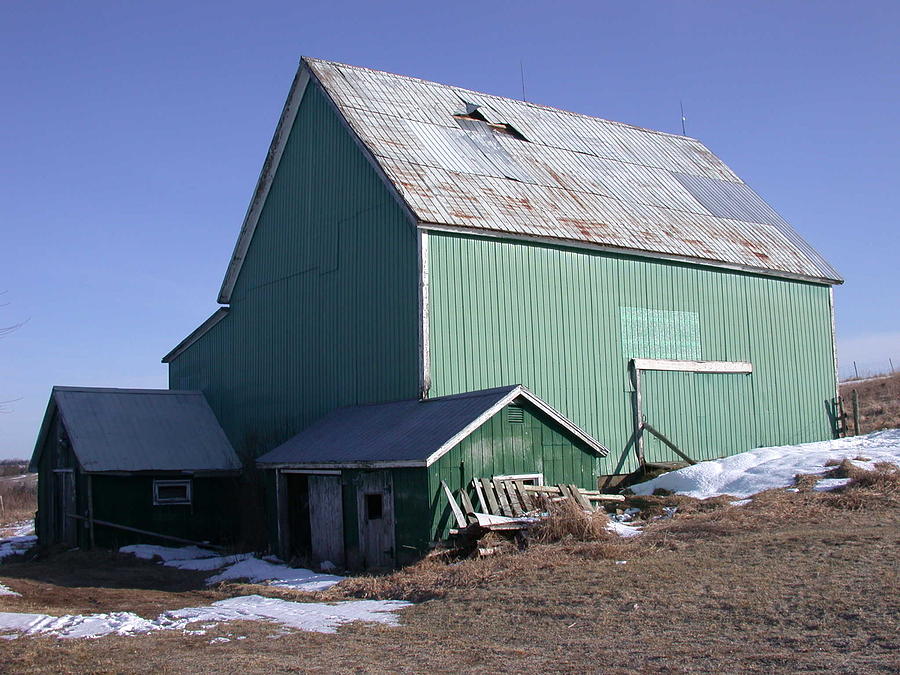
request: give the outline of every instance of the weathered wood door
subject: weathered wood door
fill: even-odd
[[[372,471],[361,474],[357,489],[357,499],[360,554],[363,568],[384,568],[393,567],[395,563],[395,528],[392,480],[390,471]]]
[[[344,565],[344,547],[342,489],[340,476],[328,475],[308,475],[308,482],[311,555],[314,564],[319,564],[327,560],[340,567]]]
[[[76,515],[75,475],[73,469],[57,469],[53,471],[55,500],[53,521],[54,525],[54,541],[72,546],[77,546],[77,520],[69,516]]]

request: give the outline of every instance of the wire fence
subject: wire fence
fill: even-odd
[[[886,376],[895,374],[900,371],[900,353],[895,357],[890,357],[882,359],[841,361],[839,365],[839,376],[841,381],[859,380],[882,376]]]

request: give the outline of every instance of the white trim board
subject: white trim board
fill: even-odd
[[[522,385],[518,385],[505,396],[447,441],[436,451],[427,458],[425,466],[430,466],[457,445],[488,420],[517,398],[523,398],[547,415],[587,445],[599,455],[604,457],[608,455],[609,450],[551,406],[533,394]]]
[[[673,371],[705,373],[738,374],[748,374],[753,372],[753,364],[749,362],[705,361],[650,359],[636,358],[631,360],[635,369],[642,370]]]

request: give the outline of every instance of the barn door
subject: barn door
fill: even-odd
[[[387,471],[373,471],[360,474],[357,493],[359,539],[360,552],[362,559],[362,566],[366,568],[382,568],[393,567],[395,563],[395,531],[393,495],[391,474]]]
[[[342,489],[340,476],[330,475],[308,475],[310,539],[312,562],[317,565],[325,561],[329,561],[341,568],[344,564],[344,546]]]
[[[647,422],[673,442],[683,452],[696,461],[718,458],[746,451],[755,446],[752,403],[751,376],[747,374],[648,370],[642,374],[642,398],[643,414]],[[680,458],[662,442],[648,433],[644,433],[644,455],[647,462],[680,462]]]
[[[77,520],[70,515],[76,515],[75,477],[73,469],[56,469],[54,473],[54,492],[55,496],[54,515],[55,532],[54,541],[58,543],[63,543],[73,547],[77,545]]]

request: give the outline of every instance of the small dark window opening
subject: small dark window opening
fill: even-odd
[[[379,493],[365,494],[365,504],[367,520],[379,520],[383,518],[383,495]]]

